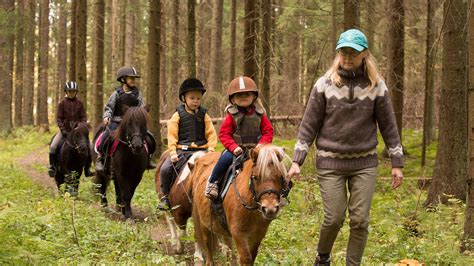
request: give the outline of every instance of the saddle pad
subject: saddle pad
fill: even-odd
[[[94,145],[94,149],[95,153],[99,154],[97,153],[100,153],[98,151],[98,147],[100,146],[102,138],[102,136],[104,133],[105,132],[101,132],[97,138],[95,143]]]
[[[194,152],[193,155],[192,155],[184,166],[179,175],[177,184],[178,184],[184,181],[189,175],[191,171],[189,165],[194,165],[195,160],[203,156],[208,152],[204,151],[196,151],[198,152]]]

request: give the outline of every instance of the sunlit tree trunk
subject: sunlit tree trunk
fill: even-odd
[[[237,1],[235,0],[231,0],[231,13],[230,34],[230,50],[229,71],[229,80],[233,79],[235,75],[235,71],[236,51],[237,51],[236,46],[236,23],[237,25],[236,17]]]
[[[92,87],[93,91],[92,104],[92,126],[95,127],[102,121],[103,98],[104,66],[104,26],[105,4],[105,0],[95,0],[94,10],[95,30],[94,47],[93,82]]]
[[[49,0],[41,0],[40,3],[39,30],[39,45],[38,60],[39,64],[38,73],[38,84],[37,107],[37,124],[47,131],[49,130],[48,115],[48,90],[49,86],[48,79],[49,55]]]
[[[72,0],[71,4],[70,13],[69,15],[71,20],[70,28],[69,47],[69,57],[68,80],[72,81],[76,81],[76,36],[77,32],[76,31],[77,17],[76,12],[77,14],[77,2],[80,0]]]
[[[188,12],[187,21],[187,40],[186,44],[187,64],[187,77],[196,77],[196,57],[195,48],[196,32],[195,9],[195,4],[196,6],[195,0],[187,0],[187,14]]]
[[[57,72],[58,82],[56,90],[56,101],[53,107],[53,111],[56,112],[56,107],[60,100],[62,100],[64,84],[65,84],[67,77],[67,1],[63,0],[59,0],[57,3],[59,11],[58,18],[57,26],[58,30],[57,59]]]
[[[271,20],[272,12],[272,7],[270,1],[262,1],[263,26],[262,46],[263,58],[263,73],[261,90],[262,92],[262,96],[261,98],[264,106],[267,112],[267,115],[270,116],[271,112],[270,96],[271,86],[270,70],[271,64],[271,53],[272,49],[271,44],[271,38],[272,18]]]
[[[256,4],[255,0],[245,0],[245,6],[244,29],[244,45],[243,49],[244,55],[244,60],[243,71],[245,75],[250,77],[256,81],[258,80],[257,58],[256,51],[256,44],[257,40],[255,35],[256,31],[256,14],[255,10],[256,8]]]
[[[26,13],[25,24],[25,66],[23,80],[24,80],[23,103],[22,117],[23,121],[23,125],[34,125],[33,112],[33,106],[34,84],[34,70],[35,62],[34,58],[35,50],[35,41],[36,37],[35,32],[36,25],[35,21],[36,9],[36,5],[34,1],[25,1],[25,9]]]
[[[14,102],[15,106],[14,125],[16,127],[22,126],[22,117],[23,83],[24,59],[24,35],[25,13],[25,6],[24,0],[17,0],[16,11],[17,9],[16,15],[17,17],[15,42],[16,54],[15,77],[15,93]]]
[[[222,91],[222,70],[223,66],[222,61],[222,30],[223,10],[224,0],[213,0],[212,20],[213,24],[211,38],[211,59],[209,79],[210,89],[216,91]]]
[[[76,81],[78,85],[79,89],[78,93],[78,97],[83,103],[86,110],[88,105],[87,98],[87,83],[86,54],[87,48],[86,44],[87,34],[87,0],[77,0],[76,13],[76,52],[75,56],[76,70]]]

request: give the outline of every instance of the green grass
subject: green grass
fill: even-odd
[[[150,238],[150,230],[163,219],[155,210],[157,199],[155,192],[153,172],[147,172],[134,197],[132,204],[150,214],[148,219],[133,224],[112,219],[97,207],[92,183],[89,178],[81,178],[80,199],[75,201],[68,197],[56,196],[49,190],[36,184],[17,163],[18,159],[46,145],[52,135],[39,133],[32,128],[20,128],[0,141],[0,228],[0,264],[116,264],[167,264],[184,263],[189,256],[167,256],[163,244]],[[459,242],[462,235],[465,205],[454,200],[448,205],[440,206],[428,212],[420,206],[426,197],[426,192],[418,189],[417,180],[406,180],[401,189],[391,190],[389,180],[378,180],[372,207],[370,232],[363,264],[393,264],[404,258],[415,258],[427,264],[445,264],[468,265],[473,263],[474,256],[459,254]],[[308,156],[302,169],[303,181],[297,181],[290,195],[291,203],[271,225],[267,235],[262,244],[257,259],[257,264],[311,265],[314,258],[319,232],[319,226],[323,218],[320,194],[315,176],[314,151]],[[427,153],[427,168],[419,167],[421,132],[407,129],[404,133],[404,145],[409,154],[405,159],[405,177],[430,176],[436,152],[436,143],[430,146]],[[343,265],[349,230],[347,222],[340,233],[333,248],[333,265]],[[380,158],[379,176],[389,177],[390,173],[389,160]],[[275,144],[283,146],[291,157],[295,140],[276,139]],[[46,172],[46,165],[34,165],[35,169]],[[114,202],[114,192],[110,189],[108,202]],[[193,237],[187,237],[186,242],[191,243]],[[384,145],[379,145],[380,152]]]

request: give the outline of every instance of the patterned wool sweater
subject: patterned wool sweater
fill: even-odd
[[[369,80],[361,69],[354,72],[340,69],[339,73],[342,79],[343,86],[339,88],[326,77],[321,77],[316,83],[312,90],[300,127],[294,154],[293,161],[302,165],[311,145],[316,138],[317,153],[316,166],[320,169],[354,170],[377,166],[377,124],[379,128],[391,159],[392,167],[403,167],[403,152],[397,128],[395,117],[388,90],[383,80],[379,78],[377,84],[373,89],[369,90]]]

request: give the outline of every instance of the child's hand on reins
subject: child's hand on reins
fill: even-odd
[[[234,149],[233,154],[236,156],[240,155],[243,151],[241,147],[236,147],[238,148]]]
[[[178,155],[176,154],[171,155],[171,158],[170,158],[173,163],[176,163],[179,159]]]

